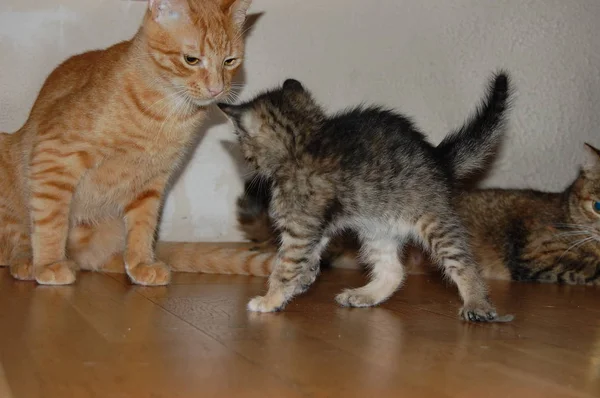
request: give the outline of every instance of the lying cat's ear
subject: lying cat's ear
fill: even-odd
[[[163,24],[172,21],[180,20],[188,15],[189,9],[187,0],[148,0],[148,8],[154,21]]]
[[[252,0],[221,0],[223,4],[221,4],[223,11],[229,14],[235,26],[239,29],[243,27],[246,17],[247,12],[251,4]]]
[[[585,146],[585,159],[582,165],[583,171],[587,174],[600,175],[600,150],[589,144],[585,142],[584,148]]]
[[[288,79],[284,81],[283,85],[283,89],[284,91],[297,92],[301,92],[305,91],[305,90],[302,84],[298,81],[294,79]]]

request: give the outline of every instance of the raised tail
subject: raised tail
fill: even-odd
[[[434,150],[449,168],[454,181],[458,182],[469,179],[480,173],[484,172],[486,167],[493,159],[504,136],[505,114],[507,109],[510,92],[510,80],[507,72],[501,71],[494,75],[490,81],[487,95],[482,104],[462,127],[446,136],[443,140]]]
[[[277,253],[275,248],[268,245],[257,245],[252,243],[190,242],[158,242],[156,249],[157,258],[169,265],[174,272],[182,272],[247,275],[258,276],[269,276],[274,267]]]

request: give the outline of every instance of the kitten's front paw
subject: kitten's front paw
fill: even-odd
[[[459,316],[466,321],[475,322],[510,322],[515,316],[509,315],[499,316],[493,306],[489,303],[485,301],[480,302],[476,302],[466,303],[460,311]]]
[[[282,310],[284,306],[285,302],[282,300],[277,300],[268,296],[259,296],[255,297],[249,301],[247,307],[249,311],[258,312],[274,312]]]
[[[77,266],[73,261],[67,260],[61,261],[35,268],[34,269],[35,280],[40,284],[45,285],[66,285],[74,283],[76,278],[76,272]]]
[[[133,268],[126,270],[133,283],[146,286],[158,286],[167,285],[170,281],[171,276],[169,267],[165,264],[161,262],[157,262],[150,264],[139,264]]]
[[[10,272],[13,277],[18,280],[30,281],[35,279],[33,271],[32,260],[29,256],[28,258],[23,258],[16,260],[10,264]]]
[[[370,307],[379,304],[379,302],[377,298],[370,294],[358,291],[358,289],[348,289],[337,295],[335,299],[338,304],[345,307]]]

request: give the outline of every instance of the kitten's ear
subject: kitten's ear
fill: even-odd
[[[148,0],[148,8],[154,21],[163,24],[172,21],[180,20],[188,15],[189,8],[187,0]]]
[[[284,81],[283,86],[283,90],[286,91],[297,92],[301,92],[305,91],[305,90],[302,84],[298,81],[294,79],[288,79]]]
[[[231,18],[235,26],[240,30],[243,26],[246,18],[246,14],[253,0],[222,0],[222,7],[223,11],[227,12]]]
[[[583,171],[587,174],[600,175],[600,150],[585,142],[584,148],[585,146],[585,151],[586,155],[582,167]]]
[[[227,117],[236,121],[240,118],[242,114],[242,110],[240,106],[222,103],[216,103],[219,108]]]

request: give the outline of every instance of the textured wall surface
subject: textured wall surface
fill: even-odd
[[[524,187],[551,190],[561,189],[576,173],[584,140],[600,147],[600,0],[326,0],[255,0],[251,12],[264,12],[248,38],[247,59],[243,76],[246,86],[241,93],[243,99],[290,76],[302,80],[328,108],[333,110],[363,101],[384,103],[410,115],[434,142],[439,142],[445,133],[462,122],[481,97],[484,83],[491,71],[500,67],[507,68],[512,74],[517,87],[507,142],[493,172],[485,183],[489,186]],[[22,125],[45,77],[61,61],[74,53],[105,46],[134,35],[145,7],[145,2],[73,0],[1,0],[0,10],[0,131],[15,131]],[[233,134],[218,112],[214,111],[212,120],[198,132],[204,136],[193,158],[170,194],[163,219],[162,237],[175,240],[232,240],[241,238],[234,227],[234,201],[242,188]]]

